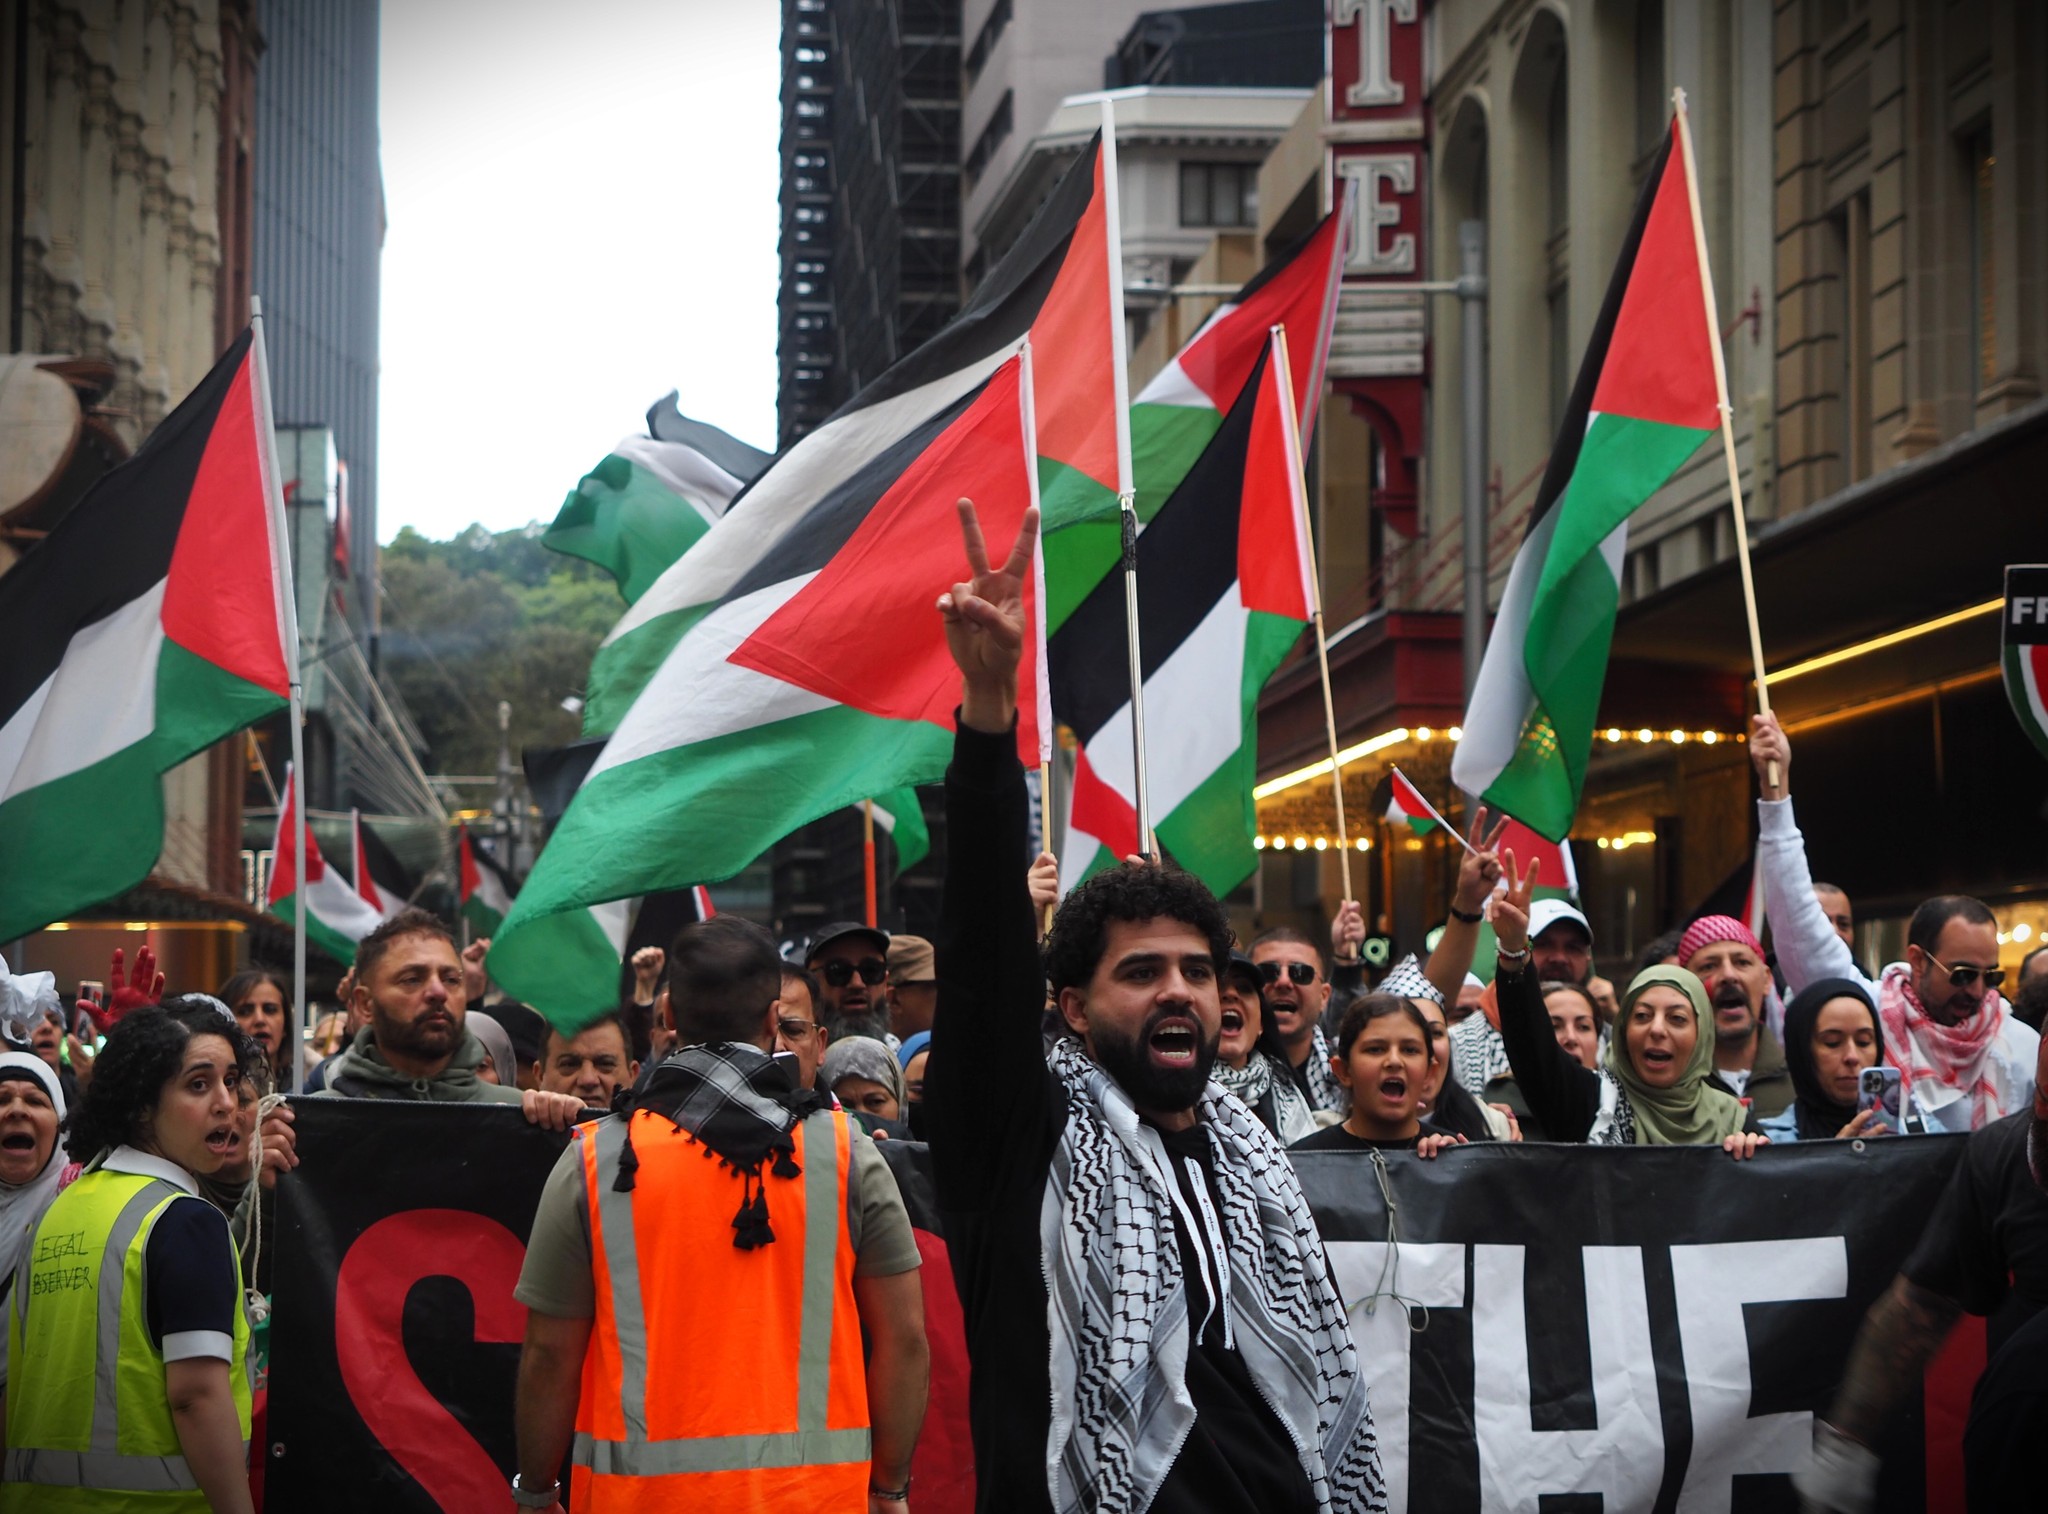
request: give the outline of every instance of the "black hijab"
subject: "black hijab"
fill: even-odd
[[[1812,982],[1792,999],[1785,1012],[1784,1050],[1795,1092],[1794,1112],[1799,1140],[1832,1139],[1857,1113],[1853,1101],[1847,1106],[1836,1103],[1820,1082],[1811,1046],[1818,1016],[1824,1006],[1837,998],[1851,998],[1863,1004],[1870,1016],[1881,1061],[1884,1044],[1882,1025],[1866,987],[1846,978],[1828,978]]]

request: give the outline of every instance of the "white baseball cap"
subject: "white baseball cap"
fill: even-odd
[[[1575,922],[1585,933],[1590,946],[1593,939],[1593,932],[1585,915],[1565,900],[1553,896],[1535,900],[1531,908],[1527,935],[1532,941],[1557,924],[1564,921]]]

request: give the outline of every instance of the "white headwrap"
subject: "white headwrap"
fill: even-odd
[[[65,1165],[60,1135],[39,1172],[19,1186],[0,1182],[0,1280],[10,1279],[32,1232],[55,1193]],[[16,1052],[0,1053],[0,1075],[19,1072],[33,1076],[51,1100],[60,1128],[67,1115],[66,1105],[59,1080],[47,1063],[34,1055]]]

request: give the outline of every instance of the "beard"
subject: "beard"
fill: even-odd
[[[433,1058],[451,1054],[464,1038],[465,1028],[461,1015],[452,1009],[443,1012],[447,1019],[435,1018],[429,1020],[426,1013],[412,1021],[402,1022],[393,1017],[383,1019],[376,1027],[376,1039],[381,1045],[415,1057]]]
[[[885,1005],[874,1003],[865,1008],[851,1013],[826,1010],[820,1019],[829,1033],[830,1041],[834,1043],[853,1036],[861,1036],[884,1041],[891,1030],[889,1013]]]
[[[1198,1020],[1190,1013],[1156,1009],[1144,1022],[1135,1037],[1126,1038],[1106,1029],[1097,1029],[1092,1036],[1094,1060],[1116,1081],[1137,1108],[1176,1113],[1194,1106],[1209,1082],[1218,1051],[1220,1033],[1204,1039]],[[1147,1052],[1151,1037],[1161,1021],[1182,1017],[1196,1024],[1196,1054],[1194,1062],[1186,1068],[1165,1068],[1154,1063]]]
[[[1747,991],[1741,983],[1731,979],[1722,981],[1711,998],[1711,1007],[1715,1013],[1717,1035],[1724,1041],[1745,1039],[1754,1032],[1757,1022]],[[1740,1010],[1748,1017],[1746,1027],[1740,1032],[1723,1031],[1720,1027],[1720,1017],[1723,1012]]]

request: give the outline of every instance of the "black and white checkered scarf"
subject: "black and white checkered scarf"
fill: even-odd
[[[687,1047],[662,1062],[641,1090],[615,1111],[626,1124],[626,1136],[614,1189],[623,1193],[633,1190],[638,1163],[632,1144],[632,1116],[641,1109],[661,1114],[743,1178],[742,1201],[734,1219],[734,1247],[747,1251],[774,1241],[761,1165],[772,1157],[771,1174],[784,1180],[801,1176],[791,1132],[799,1121],[824,1104],[815,1090],[797,1089],[781,1063],[752,1045],[715,1043]]]
[[[1047,1449],[1048,1490],[1054,1510],[1108,1514],[1146,1509],[1157,1493],[1196,1418],[1185,1380],[1190,1341],[1187,1292],[1177,1239],[1170,1159],[1156,1132],[1144,1126],[1123,1090],[1069,1038],[1059,1040],[1047,1060],[1068,1095],[1068,1115],[1048,1176],[1041,1209],[1041,1247],[1048,1283],[1052,1412]],[[1293,1168],[1272,1136],[1244,1106],[1212,1083],[1195,1108],[1210,1141],[1229,1266],[1217,1289],[1225,1331],[1295,1446],[1321,1511],[1384,1511],[1386,1494],[1374,1429],[1347,1319]]]

